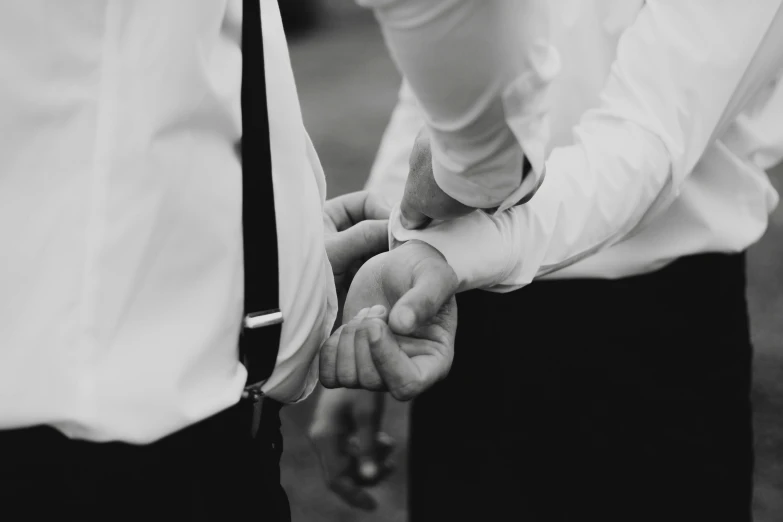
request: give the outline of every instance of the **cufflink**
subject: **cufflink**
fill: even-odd
[[[251,330],[284,323],[283,322],[283,315],[280,309],[273,309],[264,311],[251,313],[246,315],[243,321],[243,328]]]

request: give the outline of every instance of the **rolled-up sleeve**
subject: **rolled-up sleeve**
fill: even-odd
[[[586,113],[574,131],[575,145],[554,149],[546,163],[547,180],[530,203],[493,215],[476,212],[447,224],[436,224],[423,231],[405,231],[397,222],[390,225],[395,240],[422,239],[440,250],[458,270],[462,289],[481,287],[504,291],[521,287],[538,276],[566,267],[634,233],[638,228],[667,208],[707,148],[739,114],[743,107],[778,75],[783,67],[783,13],[780,0],[755,0],[748,2],[701,0],[648,0],[633,25],[626,30],[619,42],[618,52],[598,107]]]
[[[559,69],[558,55],[548,40],[549,25],[548,8],[544,0],[356,0],[359,4],[373,9],[395,62],[415,94],[431,138],[434,177],[441,189],[456,200],[475,208],[508,208],[532,193],[538,186],[543,172],[546,146],[548,140],[547,97],[548,85]],[[526,156],[531,166],[530,172],[523,177],[523,165]]]

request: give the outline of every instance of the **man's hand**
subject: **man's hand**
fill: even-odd
[[[411,241],[390,252],[376,256],[363,265],[356,275],[349,291],[343,313],[343,321],[350,320],[333,334],[322,347],[320,357],[320,382],[327,388],[347,387],[381,391],[388,390],[397,400],[410,400],[446,375],[452,364],[457,320],[455,293],[458,286],[457,276],[440,252],[425,243]]]
[[[379,199],[363,191],[348,194],[326,201],[324,208],[325,246],[327,255],[332,267],[338,294],[343,296],[347,291],[354,274],[367,259],[388,249],[388,220],[390,209]]]
[[[403,199],[400,205],[401,222],[404,228],[411,230],[424,228],[433,220],[450,220],[467,214],[476,209],[465,205],[454,199],[440,189],[435,180],[433,174],[431,149],[429,135],[423,128],[415,140],[410,159],[410,168],[405,188]]]
[[[323,474],[328,487],[351,506],[367,510],[374,510],[378,503],[364,488],[378,484],[394,470],[390,457],[393,449],[393,441],[388,435],[380,431],[385,402],[385,394],[340,388],[331,390],[323,389],[319,397],[308,432],[310,440],[319,456]]]

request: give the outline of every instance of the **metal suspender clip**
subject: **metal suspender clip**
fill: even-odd
[[[255,437],[258,431],[263,408],[264,396],[261,388],[266,381],[262,381],[247,386],[242,393],[242,398],[251,402],[253,410],[251,425],[251,436]],[[283,323],[283,314],[278,308],[269,310],[247,314],[244,319],[242,325],[243,329],[254,330]]]
[[[260,312],[251,313],[246,315],[243,321],[243,328],[248,329],[255,329],[283,323],[283,315],[280,309],[273,309]]]
[[[251,429],[251,438],[255,438],[258,433],[263,409],[263,405],[265,396],[260,390],[260,385],[246,388],[242,395],[243,399],[250,401],[252,410],[250,431]]]

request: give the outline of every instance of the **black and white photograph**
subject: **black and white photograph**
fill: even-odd
[[[345,522],[502,521],[541,522],[783,522],[783,204],[783,0],[0,0],[0,520]]]

